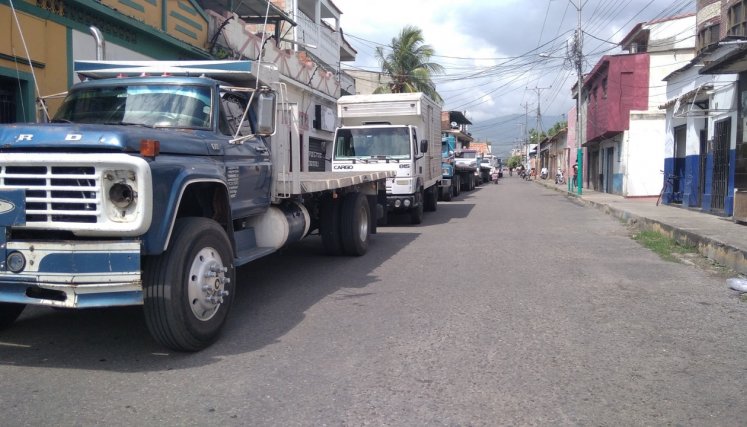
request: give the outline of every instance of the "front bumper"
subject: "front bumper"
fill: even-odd
[[[416,196],[411,194],[407,195],[395,195],[387,194],[387,208],[388,212],[402,212],[407,211],[417,206],[418,202]]]
[[[72,308],[82,308],[133,305],[143,305],[143,297],[140,258],[140,241],[110,241],[83,242],[71,241],[51,242],[29,241],[14,241],[10,240],[0,252],[4,254],[0,267],[0,302],[6,302]],[[8,258],[12,253],[21,253],[25,262],[23,269],[17,272],[10,272]]]

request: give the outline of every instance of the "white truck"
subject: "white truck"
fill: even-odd
[[[396,171],[396,177],[386,180],[387,204],[387,213],[409,212],[411,223],[416,224],[422,223],[423,211],[436,211],[440,182],[442,178],[440,120],[441,106],[422,93],[399,93],[395,94],[354,95],[339,97],[337,104],[338,117],[341,122],[335,133],[331,170],[335,172],[363,172],[375,170],[385,170]],[[382,222],[386,223],[386,214]]]

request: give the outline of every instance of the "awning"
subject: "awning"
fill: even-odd
[[[704,67],[698,72],[701,74],[735,74],[747,71],[747,45],[743,44],[745,41],[736,40],[723,42],[719,44],[718,50],[730,50],[725,54],[716,60],[710,61],[704,61]]]
[[[657,108],[661,110],[665,110],[677,104],[687,103],[697,99],[698,95],[705,96],[707,101],[708,93],[706,92],[714,88],[713,84],[702,84],[696,88],[669,100],[665,103]]]
[[[703,118],[708,117],[713,113],[721,113],[733,111],[733,106],[729,104],[725,106],[727,108],[710,108],[710,104],[709,99],[712,92],[715,88],[715,84],[707,83],[666,102],[658,108],[663,110],[673,108],[673,117],[680,118],[684,118],[688,117],[692,118],[697,117]]]

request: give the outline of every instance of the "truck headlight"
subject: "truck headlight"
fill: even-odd
[[[17,251],[13,251],[8,254],[6,261],[7,268],[13,273],[17,273],[21,272],[25,268],[26,260],[23,254]]]
[[[136,189],[138,188],[137,178],[135,172],[130,170],[109,170],[104,173],[104,189],[107,199],[105,204],[107,215],[111,221],[120,222],[130,222],[136,220],[138,213],[138,194]]]
[[[128,184],[120,182],[112,185],[109,190],[109,199],[117,208],[124,209],[132,205],[135,201],[136,195],[136,191]]]

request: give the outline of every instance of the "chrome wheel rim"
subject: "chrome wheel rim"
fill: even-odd
[[[191,265],[188,277],[188,290],[189,304],[193,314],[199,321],[207,321],[214,317],[228,292],[225,287],[231,280],[225,275],[227,271],[217,250],[211,247],[207,247],[200,250],[196,255]]]

